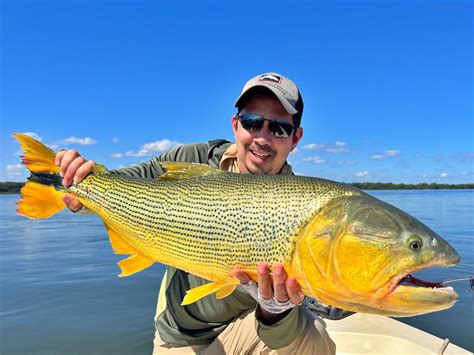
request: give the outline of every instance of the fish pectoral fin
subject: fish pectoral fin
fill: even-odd
[[[203,164],[180,162],[160,162],[160,165],[167,171],[158,177],[161,180],[181,180],[190,179],[197,176],[202,176],[216,174],[225,173],[225,172],[213,167]]]
[[[233,285],[226,286],[220,289],[216,292],[216,297],[217,299],[221,299],[226,297],[230,295],[235,289],[237,286],[237,284],[231,284]]]
[[[104,222],[104,224],[106,228],[113,251],[114,250],[115,254],[136,254],[138,253],[136,249],[126,242],[124,238],[119,235],[111,226]]]
[[[225,297],[231,294],[240,282],[238,280],[229,278],[224,281],[219,281],[199,286],[187,291],[181,305],[188,305],[193,303],[204,297],[216,292],[216,298],[220,299]]]
[[[258,275],[256,270],[254,268],[253,270],[249,269],[242,269],[243,272],[254,281],[257,282],[258,280]]]
[[[153,260],[143,255],[139,254],[135,254],[119,262],[118,264],[122,271],[118,276],[121,277],[128,276],[143,270],[151,266],[154,262]]]

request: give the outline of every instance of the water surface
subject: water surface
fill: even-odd
[[[75,215],[65,210],[47,220],[30,220],[15,214],[17,195],[0,195],[0,286],[0,354],[151,354],[154,329],[153,319],[160,282],[164,271],[163,266],[156,264],[150,268],[130,277],[122,278],[115,277],[120,271],[116,263],[124,257],[112,253],[102,221],[95,215]],[[474,221],[474,190],[424,190],[420,191],[369,191],[375,196],[405,210],[419,219],[451,243],[461,256],[462,260],[456,267],[424,272],[420,275],[431,280],[440,280],[462,276],[472,276],[474,269]],[[451,309],[422,316],[402,319],[408,323],[474,351],[473,292],[469,291],[468,282],[454,285],[460,296],[458,303]]]

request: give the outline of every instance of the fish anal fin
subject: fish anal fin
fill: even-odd
[[[121,277],[128,276],[143,270],[151,266],[154,262],[153,260],[143,255],[139,254],[135,254],[119,262],[118,264],[122,271],[118,276]]]
[[[236,279],[229,278],[224,281],[219,281],[199,286],[187,291],[181,305],[188,305],[193,303],[204,297],[216,292],[217,298],[222,298],[228,296],[236,287],[240,282]]]
[[[106,223],[104,223],[107,231],[112,248],[114,250],[115,254],[136,254],[137,250],[124,240],[124,238],[119,235],[111,226]]]
[[[197,176],[202,176],[215,174],[224,173],[224,172],[216,168],[203,164],[180,162],[160,162],[160,165],[167,171],[158,178],[161,180],[183,180],[190,179]]]

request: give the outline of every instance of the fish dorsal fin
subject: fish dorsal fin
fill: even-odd
[[[216,168],[203,164],[180,162],[160,162],[160,165],[167,171],[161,175],[158,179],[165,180],[181,180],[190,179],[199,176],[204,176],[208,175],[224,173],[224,172]]]
[[[232,293],[239,283],[238,279],[230,278],[222,281],[218,281],[196,287],[192,289],[187,291],[181,305],[188,305],[193,303],[204,297],[216,292],[216,298],[222,298],[227,296]]]
[[[92,169],[92,172],[97,173],[103,173],[108,171],[108,169],[103,165],[99,163],[94,163],[94,165]]]

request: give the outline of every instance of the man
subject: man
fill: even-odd
[[[335,347],[320,321],[316,320],[301,307],[304,297],[296,280],[287,277],[282,264],[275,264],[272,271],[266,263],[262,262],[258,265],[258,287],[242,270],[234,269],[233,274],[243,284],[229,296],[220,300],[208,296],[188,306],[180,306],[186,290],[205,284],[207,281],[183,271],[168,267],[161,286],[155,322],[157,328],[154,344],[154,353],[211,354],[233,353],[318,354],[335,353]],[[287,162],[287,157],[302,138],[303,130],[300,126],[303,109],[303,101],[297,86],[290,80],[277,73],[267,73],[252,78],[245,85],[235,104],[239,112],[231,118],[235,144],[222,140],[181,146],[149,161],[130,168],[117,170],[112,173],[153,178],[163,173],[160,161],[180,161],[204,163],[229,171],[246,174],[292,174],[291,166]],[[60,165],[64,185],[69,186],[73,181],[79,182],[91,172],[94,162],[86,160],[75,151],[59,151],[55,162]],[[63,200],[73,212],[83,208],[79,201],[66,195]]]

